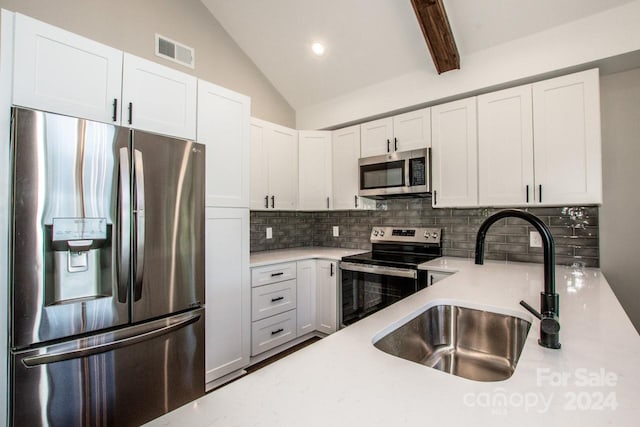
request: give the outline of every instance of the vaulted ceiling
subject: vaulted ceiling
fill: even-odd
[[[421,69],[437,74],[412,7],[409,0],[201,0],[236,42],[255,63],[294,109],[317,104],[383,81]],[[461,68],[464,68],[465,55],[505,43],[615,7],[633,0],[443,0],[461,58]],[[314,41],[325,43],[326,51],[323,56],[315,56],[310,48]]]

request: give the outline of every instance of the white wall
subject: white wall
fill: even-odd
[[[427,70],[420,70],[359,90],[320,104],[299,108],[297,112],[297,129],[324,129],[409,107],[435,103],[439,100],[553,72],[557,70],[571,67],[638,50],[640,46],[640,0],[636,0],[619,7],[561,26],[469,55],[461,57],[461,69],[439,75]]]
[[[640,277],[638,267],[640,260],[638,240],[640,236],[640,222],[637,217],[640,212],[640,144],[640,68],[625,72],[601,77],[601,103],[603,158],[603,204],[600,210],[600,250],[601,268],[619,300],[638,331],[640,331]]]
[[[231,38],[203,4],[198,0],[104,0],[58,0],[54,1],[32,0],[0,0],[0,7],[24,14],[108,45],[196,76],[251,97],[251,115],[289,127],[295,126],[295,112],[286,101],[248,57]],[[195,48],[195,69],[191,69],[156,56],[154,52],[156,32],[171,39]]]

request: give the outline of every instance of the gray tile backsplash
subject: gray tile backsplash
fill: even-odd
[[[452,209],[432,209],[430,199],[399,199],[379,202],[376,211],[335,211],[301,212],[287,211],[273,212],[251,211],[251,252],[307,246],[327,246],[370,250],[369,238],[372,227],[376,225],[401,226],[432,226],[442,228],[444,255],[473,258],[477,228],[485,218],[502,209],[494,208]],[[540,218],[550,227],[556,243],[556,263],[569,265],[578,260],[589,267],[599,267],[598,207],[586,207],[578,212],[561,207],[541,207],[526,209]],[[529,248],[529,232],[534,230],[527,222],[516,218],[508,218],[495,223],[487,234],[485,259],[533,262],[542,262],[542,248]],[[266,227],[272,227],[273,239],[265,239]],[[340,237],[332,237],[332,226],[339,226]]]

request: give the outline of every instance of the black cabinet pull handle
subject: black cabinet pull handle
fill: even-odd
[[[132,111],[133,109],[132,102],[129,102],[128,107],[128,124],[132,124]]]
[[[113,109],[112,120],[115,122],[117,119],[117,105],[118,101],[117,98],[114,98],[113,103]]]
[[[284,297],[282,296],[274,298],[273,299],[272,297],[271,302],[274,302],[279,301],[284,299]]]
[[[269,197],[267,194],[265,197],[265,208],[268,208],[269,207],[269,203],[268,201]]]
[[[540,183],[539,188],[539,201],[541,204],[542,200],[542,186]]]
[[[282,328],[280,328],[276,330],[271,332],[271,335],[274,335],[284,331],[284,329]]]
[[[437,190],[434,190],[433,193],[433,205],[436,205],[437,203]]]
[[[330,265],[330,276],[331,278],[334,274],[334,265],[332,262]]]
[[[326,198],[327,204],[327,209],[331,208],[330,207],[330,198],[328,197]]]
[[[391,140],[387,139],[387,152],[390,152],[390,141]]]
[[[354,197],[354,203],[356,209],[358,206],[358,197],[356,194]]]
[[[397,138],[394,138],[394,148],[396,152],[398,150],[397,145]]]
[[[279,272],[277,273],[271,273],[271,277],[274,277],[281,276],[285,273],[283,272]]]
[[[275,197],[273,194],[271,197],[271,204],[272,206],[270,207],[275,208]]]
[[[529,185],[526,185],[526,203],[529,203]]]
[[[430,281],[429,285],[432,286],[434,282],[434,276],[432,275],[430,275]]]

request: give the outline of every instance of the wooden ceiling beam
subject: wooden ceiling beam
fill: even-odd
[[[460,68],[460,58],[442,0],[411,0],[413,7],[438,74]]]

